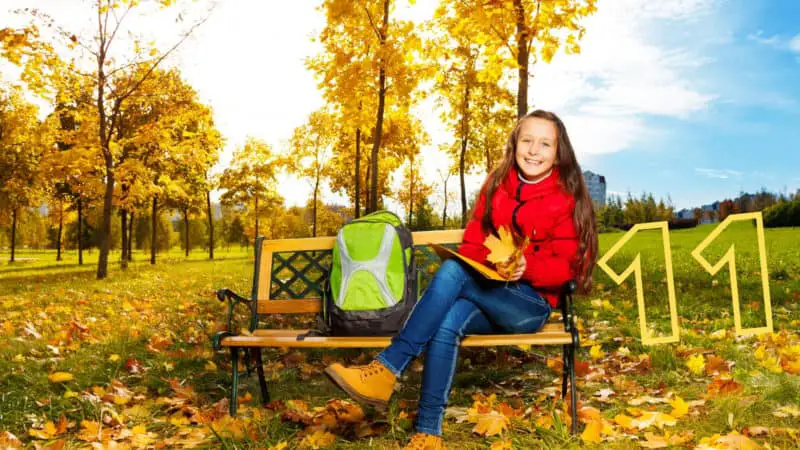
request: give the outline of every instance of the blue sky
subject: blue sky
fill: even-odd
[[[610,193],[651,192],[657,197],[671,197],[676,208],[692,207],[764,187],[772,191],[794,191],[800,188],[800,5],[800,0],[598,0],[598,12],[585,21],[586,30],[580,55],[557,54],[551,64],[537,64],[532,70],[529,105],[555,111],[564,119],[583,168],[605,175]],[[243,143],[248,135],[263,139],[279,151],[286,151],[289,137],[323,101],[312,73],[307,71],[303,61],[320,50],[310,39],[324,27],[324,15],[316,9],[317,1],[283,2],[280,6],[260,0],[220,2],[211,17],[170,60],[213,109],[215,120],[227,141],[216,171],[225,170],[235,148]],[[414,110],[432,139],[430,145],[422,149],[423,177],[432,184],[439,179],[435,170],[448,164],[437,148],[453,139],[441,123],[434,99],[428,99]],[[39,7],[73,29],[93,29],[88,3],[77,0],[4,0],[2,10],[24,6]],[[151,17],[132,17],[130,25],[166,46],[174,42],[176,29]],[[282,174],[279,189],[289,205],[305,204],[311,193],[310,183]],[[437,0],[416,1],[413,6],[398,0],[396,14],[419,22],[432,16]],[[467,178],[468,195],[474,196],[486,174],[476,173]],[[14,15],[1,14],[0,25],[22,25]],[[342,203],[346,201],[323,188],[324,201]],[[438,209],[442,202],[440,185],[431,200]],[[0,64],[4,79],[13,78],[13,69]],[[449,193],[457,193],[457,180],[451,177]],[[388,200],[388,207],[402,213],[402,207]],[[398,172],[392,186],[402,184]]]
[[[723,2],[708,2],[708,8],[688,19],[667,19],[655,21],[647,36],[652,43],[668,50],[687,53],[695,58],[695,65],[689,64],[681,69],[681,76],[688,80],[690,88],[708,98],[701,106],[683,114],[638,114],[647,133],[618,151],[588,156],[582,161],[585,168],[607,175],[609,191],[638,193],[646,190],[660,196],[670,195],[678,208],[689,207],[736,195],[741,191],[754,191],[764,187],[771,191],[794,191],[800,187],[800,2],[793,0],[750,1],[730,0]]]

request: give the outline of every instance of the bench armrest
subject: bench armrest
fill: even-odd
[[[228,309],[227,326],[226,331],[222,332],[226,335],[232,335],[237,334],[237,330],[233,330],[233,320],[235,308],[238,305],[243,303],[248,305],[252,317],[250,325],[250,332],[255,326],[255,303],[250,299],[246,298],[227,288],[224,288],[217,291],[216,295],[219,301],[223,302],[227,299],[228,303]]]

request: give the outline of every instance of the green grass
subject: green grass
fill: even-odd
[[[190,405],[203,412],[228,395],[230,381],[228,355],[211,351],[209,338],[222,324],[225,307],[214,298],[215,290],[225,286],[247,295],[252,287],[252,252],[236,248],[216,251],[217,260],[208,262],[206,253],[195,249],[187,260],[179,249],[158,255],[158,265],[150,266],[148,253],[134,252],[135,260],[125,272],[118,265],[119,253],[112,253],[108,280],[95,280],[97,252],[86,252],[84,266],[78,266],[76,252],[66,252],[64,262],[55,262],[55,252],[17,252],[17,257],[36,259],[7,265],[8,253],[0,253],[0,430],[13,433],[34,448],[27,431],[63,415],[75,426],[59,438],[67,439],[67,448],[82,448],[88,444],[77,439],[81,421],[121,420],[124,428],[142,424],[160,440],[180,437],[181,432],[202,426],[171,423],[176,410],[158,399],[175,397],[168,380],[175,379],[193,388],[197,395]],[[626,412],[627,400],[636,395],[663,396],[670,392],[688,401],[703,399],[712,376],[690,374],[686,366],[687,355],[701,350],[733,362],[732,376],[743,386],[741,392],[709,398],[694,416],[681,418],[669,431],[695,430],[694,445],[705,437],[755,426],[800,427],[800,418],[778,418],[771,414],[779,406],[800,405],[800,375],[769,372],[755,356],[756,338],[714,338],[713,331],[734,329],[727,268],[712,278],[690,257],[690,252],[713,229],[713,225],[670,232],[682,343],[647,347],[641,346],[633,278],[618,287],[597,268],[595,289],[588,298],[580,298],[577,307],[583,330],[580,360],[589,360],[588,345],[599,344],[607,355],[624,345],[635,355],[649,354],[652,368],[649,372],[579,381],[579,394],[584,406],[596,406],[608,420]],[[540,410],[534,417],[551,414],[555,404],[539,391],[553,386],[558,375],[542,364],[536,354],[559,355],[558,348],[534,348],[532,352],[494,349],[463,349],[450,406],[471,407],[473,394],[497,394],[498,400]],[[319,372],[330,359],[357,361],[369,358],[375,352],[314,350],[303,352],[265,351],[274,400],[303,399],[313,407],[342,396]],[[770,229],[766,235],[774,327],[796,336],[800,318],[800,229]],[[648,232],[636,237],[610,263],[620,273],[641,251],[648,319],[656,333],[670,333],[663,265],[663,252],[658,235]],[[760,281],[753,227],[738,223],[707,251],[711,263],[735,241],[744,326],[761,326],[764,321]],[[252,377],[243,379],[242,391],[253,395],[244,416],[253,436],[238,439],[209,437],[205,448],[267,448],[285,440],[292,449],[301,443],[304,428],[258,407],[258,388]],[[388,422],[389,432],[359,440],[347,435],[336,438],[335,449],[398,448],[412,431],[407,414],[414,414],[421,373],[410,369],[386,417],[374,417]],[[633,443],[625,439],[593,445],[571,436],[556,414],[553,428],[536,430],[529,421],[515,422],[503,436],[517,448],[630,448]],[[444,427],[449,448],[486,448],[499,438],[482,438],[471,433],[473,425],[447,420]],[[133,398],[127,405],[98,401],[90,394],[96,386],[107,390],[114,379],[131,390]],[[786,434],[755,440],[782,448],[797,447]],[[609,386],[617,392],[616,400],[604,405],[591,396]],[[73,373],[75,380],[52,384],[46,376],[56,371]],[[624,388],[614,385],[624,380],[643,387],[642,393],[628,396]],[[602,234],[601,249],[606,252],[622,234]],[[612,309],[593,307],[594,299],[609,300]],[[167,341],[160,349],[152,336],[166,337]],[[129,361],[135,361],[142,370],[129,370]],[[295,319],[281,318],[279,324],[296,323]],[[668,405],[656,405],[657,410],[669,412]],[[124,412],[137,404],[142,408]]]

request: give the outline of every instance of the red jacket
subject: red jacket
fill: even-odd
[[[515,230],[519,234],[530,237],[530,243],[523,253],[526,260],[526,269],[521,279],[527,281],[555,308],[558,304],[558,293],[564,283],[576,277],[576,265],[579,248],[579,242],[573,218],[575,200],[561,185],[557,168],[545,179],[535,184],[522,183],[519,179],[516,169],[512,167],[507,177],[498,187],[492,199],[492,221],[496,231],[502,226]],[[473,217],[467,225],[458,253],[492,267],[486,259],[489,251],[483,244],[487,236],[481,228],[481,221],[485,208],[485,190],[479,196]]]

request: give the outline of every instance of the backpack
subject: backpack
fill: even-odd
[[[417,301],[417,281],[412,235],[395,214],[387,211],[378,211],[353,220],[340,228],[333,249],[331,267],[324,291],[323,308],[320,317],[320,326],[325,334],[335,336],[384,336],[396,334],[402,327]]]

